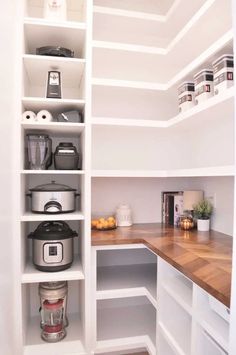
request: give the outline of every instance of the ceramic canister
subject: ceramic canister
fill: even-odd
[[[118,206],[116,210],[116,220],[117,226],[131,226],[132,224],[132,218],[130,206],[126,204],[122,204]]]
[[[221,56],[216,60],[212,63],[213,67],[214,77],[214,90],[215,94],[217,94],[223,91],[232,86],[233,86],[234,82],[233,77],[234,66],[233,55],[229,54],[226,54]]]
[[[214,92],[213,91],[213,70],[205,69],[201,70],[201,71],[194,75],[195,91],[195,100],[196,104],[197,104],[208,99],[213,96]]]
[[[194,83],[192,82],[183,82],[178,88],[178,96],[179,108],[179,112],[182,112],[191,108],[194,106]]]

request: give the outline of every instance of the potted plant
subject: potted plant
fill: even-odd
[[[199,231],[209,231],[210,225],[210,217],[212,213],[213,209],[213,207],[209,200],[205,199],[204,199],[200,201],[200,202],[193,206],[194,215],[197,219],[197,227]]]

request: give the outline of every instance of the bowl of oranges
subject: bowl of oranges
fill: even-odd
[[[102,231],[111,230],[116,228],[116,219],[112,216],[107,216],[109,217],[104,217],[92,218],[91,223],[91,228],[94,230],[98,230]]]

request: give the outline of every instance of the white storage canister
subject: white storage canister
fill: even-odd
[[[132,224],[132,218],[130,206],[126,204],[122,204],[118,206],[116,210],[116,220],[117,226],[131,226]]]
[[[178,88],[178,96],[179,108],[179,112],[182,112],[191,108],[194,106],[194,83],[192,82],[183,82]]]
[[[213,70],[205,69],[202,70],[194,75],[195,91],[195,100],[196,104],[200,103],[200,102],[204,101],[213,96]]]
[[[234,80],[233,76],[234,62],[233,58],[234,59],[233,55],[229,54],[226,54],[221,56],[216,60],[212,63],[213,67],[214,77],[214,90],[215,94],[217,94],[222,91],[232,86],[233,86]]]

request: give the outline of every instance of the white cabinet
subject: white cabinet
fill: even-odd
[[[108,352],[146,347],[151,354],[166,355],[186,355],[213,354],[228,354],[229,338],[229,320],[226,315],[230,312],[226,307],[161,258],[156,256],[143,245],[114,245],[93,247],[92,254],[93,287],[92,295],[94,327],[93,332],[93,341],[96,352]],[[153,268],[151,277],[146,272],[150,273]]]
[[[157,256],[142,245],[124,245],[117,247],[116,246],[92,247],[92,270],[93,274],[92,283],[94,286],[92,291],[93,317],[94,321],[93,338],[93,343],[96,352],[108,352],[146,347],[152,355],[156,354],[156,311],[157,303],[156,299],[157,281]]]

